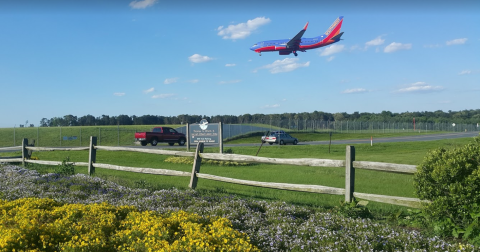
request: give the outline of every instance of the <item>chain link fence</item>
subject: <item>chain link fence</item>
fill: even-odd
[[[223,138],[228,139],[237,136],[257,132],[265,133],[266,131],[283,130],[289,132],[324,132],[347,133],[389,133],[414,132],[451,132],[480,131],[479,124],[432,123],[389,122],[334,121],[308,120],[289,120],[273,121],[266,122],[253,122],[241,124],[223,124]],[[149,125],[143,125],[141,126],[111,126],[97,127],[93,126],[77,127],[52,127],[4,128],[0,129],[0,147],[21,146],[23,138],[28,138],[30,143],[35,140],[35,146],[48,147],[64,147],[88,146],[90,141],[90,136],[97,136],[97,145],[114,146],[125,146],[134,145],[134,132],[150,131],[153,126]],[[186,126],[176,128],[178,132],[186,133]]]
[[[448,132],[480,131],[479,124],[467,124],[445,123],[431,123],[419,122],[415,123],[411,122],[375,122],[353,121],[333,121],[311,120],[283,120],[270,123],[271,128],[280,129],[286,129],[293,132],[299,131],[308,132],[320,132],[324,131],[328,132],[347,133],[389,133],[433,131]]]

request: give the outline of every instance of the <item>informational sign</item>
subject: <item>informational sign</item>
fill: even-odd
[[[218,144],[219,142],[219,124],[217,123],[208,123],[208,121],[204,119],[202,119],[199,124],[190,124],[189,127],[189,139],[190,143],[203,143]]]
[[[69,140],[77,140],[77,136],[63,136],[63,140],[66,140],[64,141]]]

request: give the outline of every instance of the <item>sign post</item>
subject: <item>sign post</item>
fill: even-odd
[[[331,140],[332,136],[332,132],[329,133],[330,137],[329,148],[329,152],[330,154]]]

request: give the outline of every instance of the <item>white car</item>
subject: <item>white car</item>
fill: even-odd
[[[285,133],[282,129],[281,131],[277,131],[267,132],[267,135],[276,134],[285,134]],[[262,144],[263,143],[265,143],[265,139],[267,136],[265,135],[261,137]]]
[[[289,135],[290,134],[284,133],[272,133],[263,140],[271,145],[275,143],[282,145],[286,145],[288,143],[295,145],[298,143],[298,139]]]

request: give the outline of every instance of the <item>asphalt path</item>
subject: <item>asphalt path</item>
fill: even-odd
[[[331,144],[363,144],[372,142],[375,143],[402,142],[429,141],[460,138],[467,138],[472,137],[479,136],[479,131],[472,131],[470,132],[457,132],[453,133],[433,134],[422,134],[409,136],[399,137],[391,137],[367,139],[334,140],[335,134],[331,137],[333,138]],[[122,146],[125,147],[139,148],[160,149],[166,149],[185,148],[185,146],[181,146],[177,145],[171,146],[165,143],[161,143],[156,146],[138,146],[140,145],[132,146]],[[309,141],[305,142],[299,142],[298,145],[314,145],[329,144],[331,141]],[[224,144],[224,147],[253,146],[260,146],[262,143],[246,143],[242,144]],[[0,152],[12,152],[21,150],[21,146],[14,147],[0,148]],[[204,146],[211,147],[217,147],[219,144],[207,144]],[[195,148],[196,145],[191,145],[191,148]],[[265,146],[269,146],[269,144],[262,144]]]
[[[474,137],[479,135],[479,132],[455,132],[457,133],[433,134],[420,135],[414,136],[416,135],[402,137],[376,138],[348,140],[332,140],[332,144],[354,144],[371,143],[371,141],[375,143],[403,142],[429,141],[442,140],[449,139]],[[305,142],[305,144],[329,144],[329,141],[313,141],[311,142]]]

